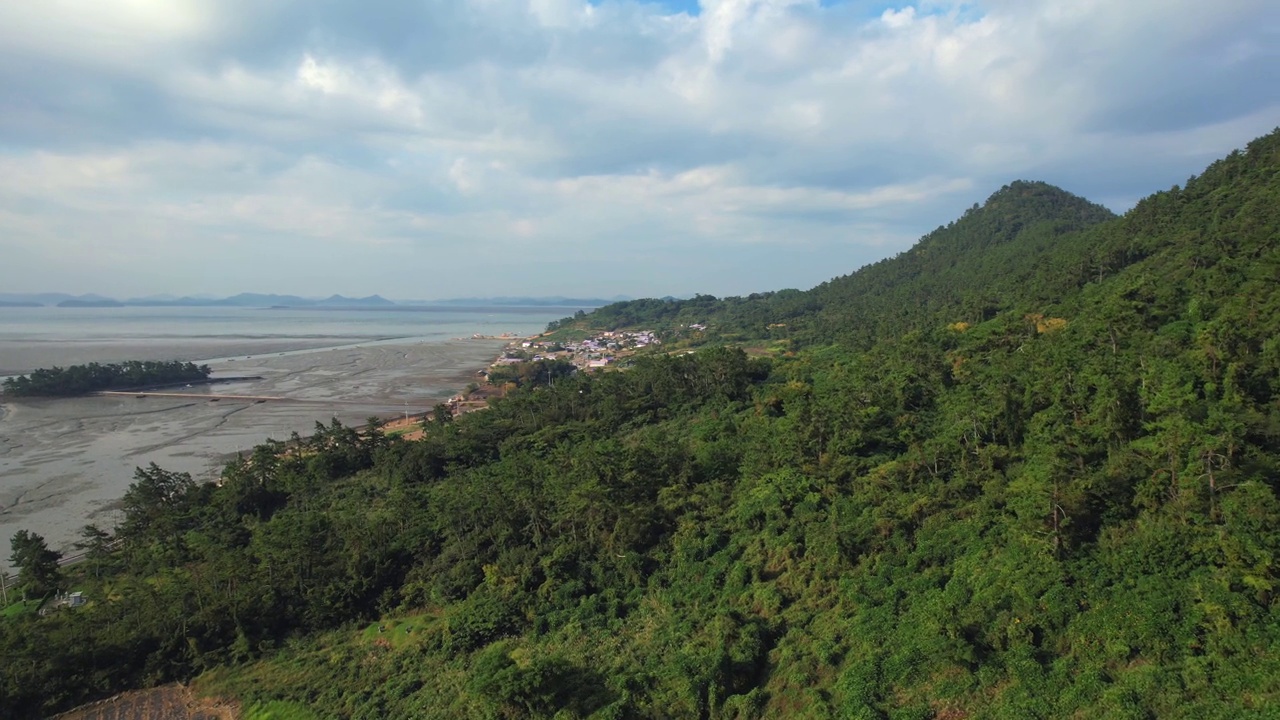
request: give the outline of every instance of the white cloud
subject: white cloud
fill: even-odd
[[[406,264],[484,253],[496,282],[521,283],[523,248],[535,240],[567,292],[600,292],[609,273],[608,289],[637,293],[748,291],[811,284],[894,250],[1016,177],[1043,178],[1118,204],[1174,182],[1277,123],[1280,89],[1268,78],[1280,48],[1280,10],[1265,0],[1226,0],[1222,3],[1073,0],[902,3],[871,15],[858,3],[821,5],[817,0],[704,0],[700,15],[673,14],[652,3],[572,0],[392,0],[368,5],[196,0],[106,0],[91,6],[52,1],[0,4],[0,243],[18,259],[0,268],[0,285],[59,286],[57,260],[25,261],[50,246],[117,259],[122,278],[185,241],[245,243],[275,256],[316,242],[351,260],[339,273],[390,263],[364,279],[367,290],[401,294],[419,274]],[[323,277],[319,264],[299,275]]]
[[[885,9],[881,17],[881,21],[887,26],[894,29],[903,28],[908,26],[914,21],[915,15],[915,7],[909,6],[904,8],[896,10],[892,8]]]
[[[194,0],[98,0],[89,3],[72,0],[41,0],[41,2],[0,2],[0,44],[8,53],[51,59],[59,63],[76,62],[135,72],[147,72],[149,64],[165,56],[180,55],[184,45],[197,41],[214,31],[215,15],[210,4]]]

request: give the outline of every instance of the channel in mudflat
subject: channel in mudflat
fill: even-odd
[[[200,347],[202,355],[224,358],[210,362],[215,377],[254,376],[256,380],[177,389],[186,397],[152,397],[122,396],[8,401],[0,405],[0,539],[5,541],[21,528],[42,534],[53,548],[68,550],[87,522],[109,529],[118,520],[114,507],[132,481],[134,469],[153,461],[166,469],[189,472],[198,479],[215,479],[228,459],[270,438],[287,439],[294,431],[307,435],[316,422],[362,423],[370,416],[388,417],[404,412],[422,412],[460,390],[502,349],[503,340],[417,340],[403,339],[315,349],[306,343],[253,345],[254,353],[231,357],[247,348],[236,344]],[[240,400],[225,396],[278,397],[279,401]],[[0,558],[0,568],[9,566],[7,551]]]

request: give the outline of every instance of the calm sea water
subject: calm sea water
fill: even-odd
[[[541,307],[412,308],[383,310],[136,307],[116,308],[0,308],[0,376],[29,371],[33,368],[89,362],[115,362],[130,359],[160,359],[211,360],[239,354],[334,346],[408,338],[426,341],[508,333],[525,336],[541,332],[549,321],[571,315],[577,308]]]
[[[576,308],[551,308],[541,307],[417,308],[398,310],[198,308],[64,308],[45,307],[39,308],[0,308],[0,341],[108,340],[170,338],[250,338],[453,337],[459,334],[515,332],[526,335],[541,331],[549,321],[573,314]]]

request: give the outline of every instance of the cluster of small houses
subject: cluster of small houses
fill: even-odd
[[[567,359],[580,369],[604,368],[615,362],[621,354],[633,352],[660,342],[653,331],[606,331],[577,342],[560,342],[531,339],[521,342],[520,349],[533,355],[529,357],[501,357],[495,364],[513,364],[530,361]]]
[[[490,368],[504,365],[514,365],[526,362],[568,360],[580,369],[603,369],[616,362],[620,357],[661,342],[653,331],[609,331],[599,333],[582,341],[568,342],[530,339],[520,342],[518,347],[513,346],[487,369],[477,371],[477,378],[488,380]],[[493,394],[492,390],[482,386],[450,398],[445,404],[454,415],[483,407],[485,401]]]
[[[621,359],[647,347],[662,344],[655,332],[648,330],[603,331],[583,340],[565,342],[533,338],[521,341],[518,347],[513,345],[487,369],[476,372],[477,377],[488,380],[490,368],[505,365],[514,365],[527,362],[565,360],[572,362],[579,369],[605,369]],[[493,391],[481,386],[467,393],[454,396],[445,403],[454,414],[480,408]],[[696,330],[704,330],[706,325],[697,324],[686,326]]]

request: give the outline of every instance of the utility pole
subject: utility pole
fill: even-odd
[[[0,595],[3,599],[3,603],[7,606],[8,604],[7,589],[7,573],[3,571],[0,571]]]

